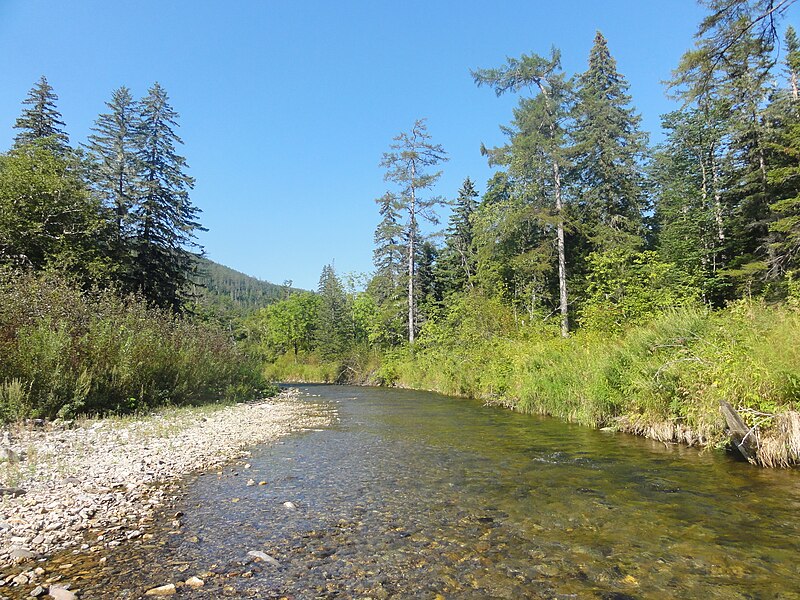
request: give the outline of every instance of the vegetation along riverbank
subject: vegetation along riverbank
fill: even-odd
[[[518,97],[500,145],[480,149],[497,170],[480,193],[469,176],[444,199],[435,189],[448,155],[421,119],[395,137],[380,160],[389,189],[378,198],[373,274],[359,281],[324,266],[316,294],[296,294],[247,318],[241,328],[253,352],[266,362],[266,376],[280,379],[358,381],[407,386],[477,397],[522,410],[544,413],[598,427],[611,427],[660,439],[716,447],[728,441],[719,402],[728,401],[742,416],[758,464],[787,467],[800,461],[800,359],[797,352],[800,261],[800,181],[797,158],[800,147],[800,43],[792,26],[782,27],[774,2],[702,2],[707,14],[698,26],[694,47],[684,52],[666,90],[681,103],[662,117],[663,139],[652,147],[605,36],[597,31],[584,71],[564,72],[559,50],[510,58],[500,65],[470,71],[476,87]],[[447,216],[447,227],[438,230],[440,215]]]

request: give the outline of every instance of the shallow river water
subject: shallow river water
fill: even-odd
[[[741,599],[800,598],[800,473],[758,469],[718,452],[704,452],[590,429],[424,392],[332,386],[301,386],[301,392],[313,401],[334,404],[341,419],[329,429],[299,433],[276,445],[254,449],[248,470],[240,463],[187,482],[180,509],[184,514],[179,534],[165,525],[152,540],[129,544],[108,556],[105,566],[83,570],[78,584],[82,598],[138,598],[147,588],[200,575],[207,584],[198,590],[180,589],[178,597],[309,598],[598,598],[602,599],[659,598]],[[248,561],[248,551],[264,551],[280,564]],[[245,485],[250,478],[265,485]]]

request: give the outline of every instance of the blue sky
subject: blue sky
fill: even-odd
[[[86,1],[0,0],[0,55],[5,56],[0,89],[0,150],[10,147],[22,101],[39,76],[45,74],[59,96],[59,106],[73,143],[82,142],[114,89],[125,84],[141,97],[155,80],[163,84],[180,116],[180,134],[196,186],[191,199],[203,210],[201,221],[210,230],[199,237],[210,258],[252,275],[278,283],[291,278],[296,286],[315,288],[322,266],[333,261],[339,273],[371,270],[372,236],[378,217],[374,200],[388,189],[378,162],[396,134],[410,128],[416,118],[427,118],[430,133],[451,155],[436,192],[453,198],[466,175],[472,177],[481,192],[492,172],[479,152],[481,143],[491,146],[504,142],[498,126],[509,122],[516,97],[498,98],[488,89],[474,86],[469,69],[498,66],[509,56],[548,52],[553,44],[561,48],[566,73],[584,70],[596,29],[602,31],[626,79],[646,130],[659,140],[660,115],[676,106],[665,97],[662,83],[691,44],[703,10],[690,0],[443,1],[211,1],[189,0]]]

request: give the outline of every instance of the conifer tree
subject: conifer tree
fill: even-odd
[[[14,139],[14,147],[18,148],[37,140],[45,140],[49,149],[58,154],[65,154],[69,147],[69,140],[64,128],[65,124],[60,113],[56,107],[57,96],[45,76],[42,76],[30,91],[23,103],[26,107],[16,122],[13,128],[21,130]]]
[[[639,130],[640,118],[632,108],[627,83],[616,67],[616,62],[610,54],[606,40],[598,30],[590,53],[588,70],[577,77],[576,100],[573,109],[573,124],[570,130],[572,144],[571,155],[579,217],[593,249],[608,250],[622,248],[631,249],[642,245],[644,232],[643,211],[645,207],[642,169],[647,137]]]
[[[141,192],[131,212],[133,219],[133,265],[137,278],[137,287],[146,298],[158,305],[175,308],[181,307],[184,292],[196,262],[196,255],[191,250],[200,248],[196,241],[195,232],[203,229],[197,219],[200,210],[191,203],[189,193],[195,181],[184,172],[187,167],[185,159],[176,153],[176,145],[184,143],[175,132],[178,115],[170,105],[166,91],[157,83],[150,88],[148,95],[141,102],[141,117],[136,134],[137,158],[141,166],[142,182]]]
[[[400,187],[399,204],[406,215],[403,231],[406,241],[408,332],[408,340],[410,344],[414,343],[417,324],[417,294],[415,290],[418,247],[420,240],[419,221],[424,220],[435,224],[439,222],[434,208],[444,202],[440,197],[425,196],[425,192],[432,188],[441,175],[441,171],[429,172],[428,169],[448,159],[441,145],[432,143],[424,119],[415,122],[409,133],[404,132],[395,137],[390,152],[384,153],[381,165],[386,169],[385,180],[394,182]]]
[[[472,287],[476,268],[476,256],[473,226],[473,215],[477,207],[477,200],[478,194],[472,181],[467,177],[461,187],[450,218],[445,240],[445,244],[437,265],[437,278],[442,283],[445,293],[459,292]]]
[[[402,206],[396,194],[388,192],[376,201],[379,205],[380,222],[376,228],[374,235],[375,248],[373,252],[373,262],[375,269],[374,279],[375,283],[373,287],[378,303],[390,298],[394,298],[401,285],[402,274],[404,261],[403,227],[400,213]]]
[[[136,153],[136,136],[139,126],[139,118],[138,105],[127,87],[123,86],[113,92],[111,101],[106,103],[110,112],[99,115],[92,130],[93,134],[89,136],[88,148],[97,165],[95,173],[96,186],[109,206],[113,210],[117,241],[120,245],[128,235],[129,221],[129,212],[136,201],[141,187],[140,163]]]
[[[535,55],[524,55],[519,59],[508,59],[506,65],[497,69],[481,69],[473,72],[473,79],[478,86],[489,85],[499,95],[531,87],[539,92],[534,98],[522,98],[515,112],[514,127],[505,129],[511,138],[511,143],[504,147],[487,150],[491,162],[508,165],[517,182],[522,185],[524,195],[536,199],[540,207],[548,206],[551,213],[549,219],[543,211],[539,213],[540,224],[555,225],[558,272],[558,304],[561,317],[561,334],[566,338],[569,334],[569,310],[566,263],[565,230],[566,219],[563,175],[567,163],[565,121],[568,115],[571,90],[561,71],[560,52],[554,48],[548,58]]]
[[[316,345],[322,355],[327,358],[341,355],[346,347],[348,330],[347,307],[347,299],[345,293],[332,265],[328,264],[324,266],[320,276],[318,287],[318,293],[320,300],[318,307],[318,321],[315,333]]]

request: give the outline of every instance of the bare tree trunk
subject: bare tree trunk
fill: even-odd
[[[710,155],[710,161],[712,174],[714,201],[714,215],[717,226],[717,237],[719,242],[723,243],[725,240],[724,223],[722,211],[721,195],[720,191],[721,187],[719,183],[719,173],[715,159],[713,146]]]
[[[411,167],[411,173],[412,183],[410,187],[411,193],[411,201],[409,211],[409,221],[410,225],[408,251],[408,336],[409,344],[413,346],[415,339],[415,309],[414,286],[415,264],[416,211],[416,198],[415,187],[413,181],[416,175],[416,170],[413,161]]]
[[[560,172],[558,164],[554,159],[553,168],[555,195],[555,204],[557,215],[557,238],[560,301],[561,323],[561,333],[562,337],[569,337],[568,302],[566,275],[565,240],[564,235],[564,223],[560,181]]]
[[[792,98],[796,101],[800,96],[800,92],[798,89],[798,80],[796,72],[791,72],[790,82],[792,93]]]

